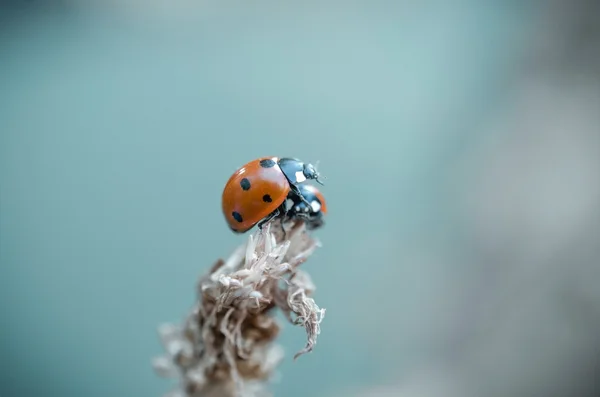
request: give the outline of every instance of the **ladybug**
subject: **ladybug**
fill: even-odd
[[[242,166],[230,177],[225,186],[222,195],[222,208],[223,214],[231,230],[237,233],[244,233],[256,225],[260,228],[268,221],[277,216],[284,216],[286,212],[286,201],[288,197],[310,206],[310,202],[304,198],[298,187],[307,180],[314,180],[321,184],[318,173],[313,165],[294,158],[262,157],[249,162]]]
[[[310,204],[308,205],[296,195],[292,194],[288,195],[288,208],[285,216],[289,219],[298,218],[304,220],[306,225],[307,229],[312,230],[321,227],[324,223],[323,218],[327,211],[326,203],[324,197],[320,191],[313,185],[304,184],[299,186],[300,193]]]

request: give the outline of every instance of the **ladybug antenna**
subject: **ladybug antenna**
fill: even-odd
[[[320,161],[321,160],[317,160],[314,167],[316,172],[316,177],[315,179],[317,183],[324,186],[324,184],[321,179],[327,179],[326,176],[320,176],[322,175],[318,172],[318,168]]]

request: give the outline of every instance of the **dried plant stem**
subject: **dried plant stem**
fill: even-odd
[[[159,332],[167,354],[154,360],[154,367],[159,375],[179,378],[179,387],[168,394],[169,397],[192,397],[207,396],[233,397],[268,396],[267,383],[283,357],[283,349],[274,342],[281,328],[273,317],[273,310],[279,308],[290,322],[305,328],[307,335],[307,344],[294,358],[311,351],[316,343],[325,310],[318,307],[311,297],[315,287],[308,274],[297,269],[321,244],[311,236],[301,221],[289,225],[284,239],[278,223],[271,228],[272,223],[266,224],[262,231],[258,230],[226,260],[219,260],[198,283],[198,300],[182,325],[162,325]]]

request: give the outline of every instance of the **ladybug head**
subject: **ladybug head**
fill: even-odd
[[[324,185],[322,181],[320,179],[321,175],[320,174],[316,169],[316,167],[311,164],[307,163],[305,163],[303,167],[303,173],[306,178],[315,180],[318,184]],[[317,164],[318,166],[318,161]]]

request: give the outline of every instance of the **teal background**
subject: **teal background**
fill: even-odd
[[[328,310],[315,352],[293,363],[291,356],[304,345],[304,330],[287,325],[280,339],[287,351],[274,392],[289,397],[342,395],[375,385],[395,383],[407,373],[432,361],[452,361],[474,322],[469,307],[478,307],[477,291],[493,289],[498,279],[489,258],[512,247],[510,238],[484,254],[471,218],[472,172],[487,166],[479,148],[499,145],[507,131],[487,127],[491,119],[500,119],[511,102],[516,76],[525,65],[534,29],[539,29],[540,9],[534,3],[464,0],[452,2],[354,2],[325,4],[260,2],[213,4],[108,3],[101,5],[63,2],[52,7],[32,4],[3,8],[1,19],[0,72],[0,396],[159,396],[172,385],[152,372],[151,358],[164,353],[155,330],[160,323],[181,321],[193,303],[195,281],[217,258],[227,256],[246,236],[234,236],[226,227],[219,208],[223,184],[238,165],[263,155],[298,157],[313,163],[319,160],[330,212],[326,227],[316,233],[324,246],[304,265],[317,285],[316,302]]]

